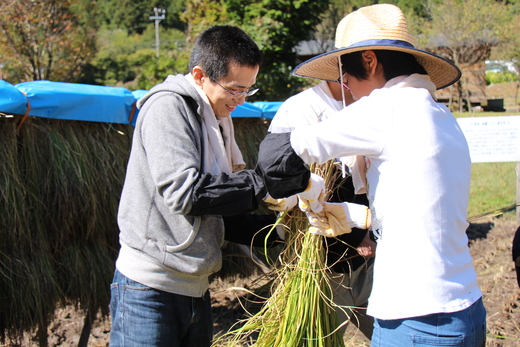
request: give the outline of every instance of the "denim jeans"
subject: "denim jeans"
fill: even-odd
[[[393,320],[387,320],[375,319],[371,347],[384,347],[431,346],[483,347],[485,346],[486,332],[486,313],[483,304],[482,297],[471,306],[461,311],[449,313],[430,314],[425,316]]]
[[[134,281],[128,278],[116,270],[111,288],[111,296],[110,307],[112,322],[112,326],[110,334],[110,347],[140,347],[147,346],[164,347],[168,346],[173,347],[209,347],[213,336],[213,324],[209,291],[202,297],[196,298],[170,293],[154,289]]]

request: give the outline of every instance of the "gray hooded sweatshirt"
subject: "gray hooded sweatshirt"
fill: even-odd
[[[152,89],[138,101],[140,112],[136,124],[118,215],[121,249],[116,264],[117,269],[127,277],[153,288],[177,294],[195,297],[203,296],[209,286],[208,277],[221,268],[221,247],[224,236],[224,225],[222,217],[255,210],[259,201],[266,193],[262,180],[253,170],[244,170],[230,174],[223,173],[216,175],[205,172],[202,161],[204,147],[201,124],[202,109],[205,105],[198,93],[183,75],[170,75],[165,81]]]

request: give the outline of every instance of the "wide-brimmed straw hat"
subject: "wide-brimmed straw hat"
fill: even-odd
[[[432,53],[414,47],[414,39],[408,28],[404,14],[397,6],[389,4],[378,4],[360,8],[344,17],[338,25],[336,32],[335,50],[321,54],[298,65],[293,71],[294,76],[305,77],[331,81],[337,81],[340,76],[338,57],[342,55],[364,50],[388,50],[405,52],[415,56],[417,60],[424,68],[437,89],[444,88],[458,81],[461,75],[461,70],[450,61]]]

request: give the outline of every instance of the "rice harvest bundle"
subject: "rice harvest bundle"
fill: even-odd
[[[4,165],[0,169],[0,222],[0,322],[0,340],[8,338],[13,345],[22,338],[24,333],[36,334],[40,346],[47,346],[47,329],[56,309],[61,305],[72,303],[94,315],[100,308],[103,315],[108,316],[109,287],[113,274],[113,266],[118,247],[117,208],[131,142],[132,126],[124,125],[30,118],[18,129],[22,116],[4,117],[0,115],[0,158]]]
[[[338,321],[329,280],[330,271],[327,266],[326,251],[326,245],[321,235],[312,234],[308,231],[310,226],[306,215],[297,207],[278,218],[277,225],[282,224],[286,229],[285,237],[287,245],[279,257],[280,264],[276,270],[278,276],[274,282],[272,294],[264,303],[260,311],[244,321],[239,322],[242,326],[223,335],[216,341],[214,345],[238,346],[253,341],[253,346],[262,347],[273,347],[277,346],[290,347],[302,346],[313,347],[335,347],[344,345],[341,331],[338,328]],[[334,164],[332,160],[322,165],[313,167],[312,172],[324,177],[328,195],[334,190],[333,185],[336,181],[338,170],[334,170]]]
[[[0,113],[0,160],[4,165],[0,166],[0,302],[0,343],[6,340],[13,345],[19,344],[25,334],[35,335],[40,346],[47,346],[47,331],[56,309],[63,305],[72,304],[85,311],[90,319],[100,310],[104,317],[108,317],[109,290],[119,245],[118,239],[117,210],[131,144],[133,126],[129,125],[28,117],[20,128],[23,115],[5,116]],[[255,164],[257,147],[268,128],[262,119],[239,121],[240,140],[248,150],[243,156],[250,165]],[[241,257],[237,268],[244,270],[247,259]],[[229,260],[223,264],[229,268]]]

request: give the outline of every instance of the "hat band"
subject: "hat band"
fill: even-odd
[[[413,45],[408,42],[400,40],[375,39],[370,39],[372,40],[366,40],[358,42],[355,43],[345,48],[352,48],[368,46],[395,46],[407,48],[415,48]]]

